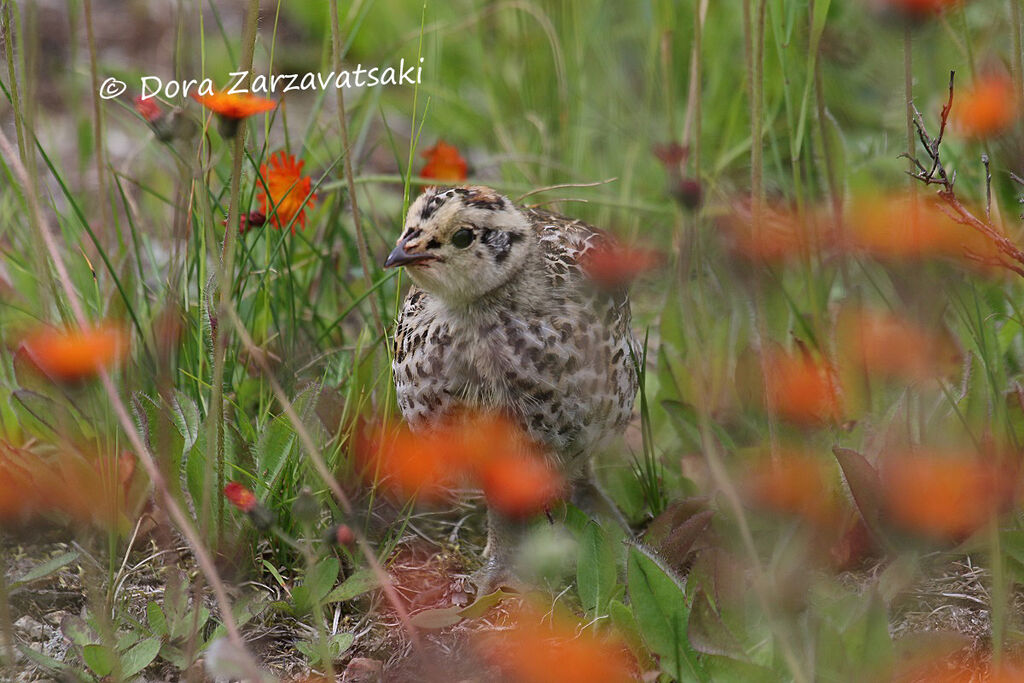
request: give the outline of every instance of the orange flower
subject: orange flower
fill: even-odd
[[[240,120],[256,114],[265,112],[274,109],[278,102],[246,93],[232,94],[221,91],[215,91],[208,95],[203,95],[192,93],[192,98],[218,115],[227,119]]]
[[[457,148],[440,139],[434,146],[422,152],[421,156],[427,160],[420,173],[420,177],[433,179],[441,181],[460,182],[467,180],[468,163],[461,156]]]
[[[746,478],[746,488],[749,500],[758,506],[782,513],[801,517],[814,524],[825,525],[835,521],[838,510],[837,500],[831,492],[833,476],[822,459],[809,454],[788,451],[773,458],[766,454],[750,469]]]
[[[588,277],[601,288],[616,289],[627,286],[641,274],[658,266],[661,262],[661,256],[657,251],[612,244],[604,244],[585,252],[581,259],[581,264]]]
[[[269,164],[260,165],[260,174],[263,179],[257,194],[262,214],[269,216],[272,224],[277,228],[291,226],[291,232],[295,234],[295,222],[304,228],[306,224],[305,209],[313,206],[317,197],[311,190],[311,178],[301,176],[304,161],[296,162],[294,157],[280,150],[269,158]]]
[[[522,683],[625,683],[636,680],[634,663],[625,646],[616,638],[599,636],[564,617],[554,616],[551,624],[539,614],[525,609],[516,618],[512,628],[498,632],[479,632],[474,636],[476,649],[485,660],[500,669],[506,680]]]
[[[1011,80],[1004,75],[990,75],[979,78],[971,89],[963,93],[954,103],[952,118],[954,129],[964,136],[971,138],[985,138],[995,136],[1011,128],[1017,119],[1020,104],[1014,90]]]
[[[488,504],[507,516],[514,517],[525,517],[544,511],[551,501],[557,498],[561,492],[561,478],[550,464],[540,457],[526,454],[511,453],[502,457],[487,459],[476,468]]]
[[[783,262],[806,254],[825,245],[826,232],[817,216],[810,214],[802,218],[788,209],[777,207],[764,207],[760,215],[760,222],[755,226],[752,208],[748,202],[734,204],[732,211],[720,221],[722,233],[732,251],[750,261],[773,263]]]
[[[868,372],[890,377],[918,381],[948,374],[953,368],[961,355],[949,335],[934,334],[912,322],[891,314],[865,310],[844,312],[840,317],[838,328],[838,342],[841,356],[849,359]]]
[[[462,481],[481,484],[489,503],[509,515],[528,515],[544,509],[561,491],[561,480],[557,472],[540,456],[536,447],[508,420],[494,416],[462,415],[434,428],[413,433],[407,426],[397,427],[376,438],[361,438],[358,450],[371,475],[376,475],[387,489],[403,498],[417,497],[428,502],[439,502]]]
[[[955,8],[962,0],[871,0],[876,10],[885,13],[893,13],[914,20],[920,20],[940,13],[946,9]]]
[[[764,367],[767,409],[784,419],[807,426],[830,422],[839,422],[841,415],[838,381],[833,370],[828,364],[815,361],[808,356],[795,357],[781,352],[768,352],[764,361]]]
[[[148,123],[152,124],[163,117],[163,113],[155,97],[145,98],[136,95],[133,102],[135,111]]]
[[[237,482],[229,482],[224,489],[224,494],[228,501],[238,509],[243,512],[247,513],[251,511],[258,505],[258,501],[254,493],[243,485]]]
[[[998,253],[992,242],[976,230],[956,222],[942,210],[937,197],[915,197],[897,195],[888,197],[864,196],[853,202],[846,222],[848,246],[868,253],[877,258],[888,260],[924,259],[944,257],[964,260],[967,251],[979,257],[997,257]]]
[[[68,450],[57,453],[38,453],[16,448],[0,441],[0,524],[29,522],[38,517],[49,518],[55,516],[77,523],[108,527],[128,524],[126,515],[134,514],[133,503],[129,495],[135,471],[134,456],[126,452],[117,458],[90,458],[76,451]]]
[[[40,371],[56,381],[75,382],[94,376],[103,368],[114,366],[126,356],[129,348],[129,334],[123,326],[113,323],[106,323],[95,327],[61,331],[50,327],[43,328],[24,338],[23,345],[28,356]]]
[[[987,523],[1014,495],[1012,489],[1014,478],[973,454],[953,453],[924,453],[917,450],[892,454],[882,462],[881,475],[885,509],[891,522],[903,529],[939,540],[960,541]]]

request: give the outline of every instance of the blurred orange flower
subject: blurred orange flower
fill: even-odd
[[[1010,77],[1000,74],[984,76],[978,79],[970,90],[962,93],[954,102],[951,119],[955,130],[967,138],[985,138],[998,135],[1010,128],[1018,118],[1020,105]]]
[[[541,613],[525,609],[516,615],[512,628],[498,632],[479,632],[474,635],[476,650],[485,660],[500,669],[506,680],[522,683],[624,683],[636,680],[635,665],[624,644],[614,637],[602,637],[563,617],[543,618]]]
[[[786,420],[806,426],[839,421],[842,415],[838,380],[832,367],[826,363],[813,360],[809,355],[794,356],[773,349],[765,354],[764,363],[766,409]]]
[[[228,501],[238,509],[243,512],[249,513],[259,503],[254,493],[243,485],[237,482],[229,482],[224,489],[224,494]]]
[[[136,502],[128,497],[135,474],[135,456],[124,452],[116,459],[97,457],[91,458],[72,450],[43,454],[17,448],[5,442],[0,442],[0,524],[29,522],[39,517],[60,517],[75,523],[90,524],[107,527],[126,522]]]
[[[541,455],[539,450],[522,432],[506,419],[488,415],[463,415],[430,429],[414,432],[404,425],[380,433],[376,428],[377,437],[361,438],[357,447],[360,458],[367,466],[368,472],[394,494],[404,498],[417,497],[428,502],[442,501],[453,488],[466,481],[482,485],[489,504],[510,515],[528,515],[542,510],[560,493],[562,486],[560,475]]]
[[[955,370],[960,354],[950,335],[930,332],[912,321],[887,313],[865,310],[851,310],[841,314],[838,326],[838,345],[840,356],[851,361],[868,372],[884,376],[915,381],[946,375]]]
[[[439,181],[460,182],[467,180],[468,164],[459,153],[458,149],[440,139],[434,146],[422,152],[421,156],[427,160],[420,173],[421,177],[434,179]]]
[[[616,289],[627,286],[640,275],[658,266],[662,261],[661,255],[655,250],[631,247],[614,244],[604,244],[585,252],[581,259],[581,264],[587,276],[600,287],[607,289]]]
[[[525,517],[544,511],[551,501],[561,494],[561,478],[551,465],[541,457],[520,453],[512,453],[499,457],[486,459],[477,466],[477,473],[488,504],[509,517]]]
[[[731,211],[721,219],[720,226],[728,247],[736,254],[750,261],[772,263],[779,263],[808,254],[827,245],[828,235],[824,224],[816,214],[812,212],[802,218],[787,208],[766,206],[762,209],[759,222],[755,225],[752,207],[749,202],[734,203]]]
[[[944,10],[954,8],[965,0],[871,0],[876,9],[885,12],[894,12],[912,19],[922,19],[940,13]]]
[[[129,335],[127,329],[120,324],[109,322],[92,327],[64,330],[48,327],[42,328],[26,336],[22,343],[29,358],[40,371],[56,381],[74,382],[95,376],[103,368],[112,367],[126,357],[129,349]]]
[[[136,96],[133,101],[133,105],[136,112],[148,123],[153,123],[163,117],[163,111],[159,105],[158,100],[154,97],[144,98],[141,96]]]
[[[274,109],[278,102],[247,93],[233,94],[221,91],[215,91],[209,95],[191,94],[192,98],[221,117],[238,120]]]
[[[984,525],[1014,497],[1015,478],[974,454],[910,450],[891,454],[881,462],[881,476],[885,510],[891,522],[905,530],[940,540],[960,541]]]
[[[816,525],[827,525],[837,520],[838,504],[836,497],[832,493],[834,475],[823,459],[807,453],[792,451],[778,454],[772,457],[765,453],[748,471],[746,477],[746,488],[748,499],[757,506],[785,514],[798,516]]]
[[[311,190],[311,179],[301,174],[305,161],[298,161],[283,151],[279,151],[269,158],[269,164],[261,164],[259,173],[264,182],[258,183],[257,197],[263,215],[268,216],[275,228],[290,226],[294,235],[296,222],[304,229],[306,223],[305,209],[313,206],[317,197]]]
[[[955,221],[943,211],[938,196],[861,196],[852,203],[846,223],[848,246],[885,260],[923,259],[945,257],[964,261],[968,252],[982,258],[999,256],[998,252],[992,242],[979,232]]]

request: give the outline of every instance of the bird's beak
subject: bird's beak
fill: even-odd
[[[420,252],[410,253],[405,250],[406,240],[401,240],[388,256],[383,265],[384,269],[407,265],[418,262],[433,259],[432,255],[425,252]]]

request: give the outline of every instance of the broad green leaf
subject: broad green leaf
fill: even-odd
[[[440,629],[455,625],[460,622],[463,618],[460,613],[462,608],[456,607],[427,610],[418,613],[410,617],[411,623],[418,628],[427,629]]]
[[[474,602],[459,610],[458,614],[463,618],[471,619],[480,617],[487,613],[491,608],[497,605],[505,599],[511,597],[513,597],[517,594],[504,592],[500,589],[488,594],[477,598]]]
[[[258,498],[262,500],[266,498],[269,492],[273,491],[290,453],[296,438],[296,434],[289,419],[284,415],[273,418],[262,432],[256,445],[254,452],[257,476],[254,483],[254,492]]]
[[[689,615],[683,588],[672,573],[661,566],[649,551],[638,545],[632,545],[628,554],[627,581],[633,611],[643,637],[651,649],[660,656],[663,670],[680,681],[699,680],[703,681],[709,679],[699,666],[696,653],[692,649],[687,639],[687,630]]]
[[[613,600],[609,602],[608,613],[613,626],[642,665],[649,668],[652,664],[651,654],[644,645],[641,633],[635,617],[629,607],[619,600]]]
[[[309,591],[309,598],[314,601],[322,603],[337,580],[340,569],[340,561],[335,557],[329,556],[322,559],[310,569],[305,578],[304,584]]]
[[[616,586],[617,574],[614,554],[607,536],[596,522],[590,520],[584,530],[579,546],[577,565],[577,591],[584,609],[589,615],[596,617],[606,615],[608,603]]]
[[[110,675],[113,670],[116,660],[116,654],[105,646],[97,644],[90,644],[83,647],[83,658],[86,664],[100,678]]]
[[[150,631],[156,635],[161,636],[167,635],[168,629],[165,616],[161,607],[155,602],[150,601],[147,605],[147,618],[150,629]]]
[[[133,677],[152,663],[159,653],[161,646],[161,640],[157,637],[152,637],[143,640],[121,655],[122,675],[126,680]]]
[[[90,626],[80,617],[76,615],[66,615],[62,621],[60,627],[61,633],[71,642],[80,647],[81,647],[99,642],[99,637],[95,630]]]
[[[863,455],[855,451],[837,446],[832,449],[839,463],[856,504],[869,529],[877,535],[879,531],[879,516],[882,504],[882,487],[878,473]]]
[[[330,592],[324,599],[323,603],[343,602],[354,598],[376,588],[379,585],[377,579],[373,572],[367,569],[360,569],[348,577],[339,585]]]
[[[291,592],[291,602],[289,607],[291,612],[295,615],[305,615],[311,613],[313,608],[313,601],[310,594],[310,588],[306,585],[300,585],[294,587]]]
[[[62,568],[72,563],[79,558],[79,551],[69,551],[36,566],[11,583],[11,588],[22,586],[50,576],[54,574]]]

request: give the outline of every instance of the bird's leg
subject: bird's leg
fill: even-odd
[[[528,526],[528,520],[509,517],[489,507],[487,512],[488,520],[488,540],[484,551],[485,563],[473,576],[473,582],[477,585],[478,595],[485,595],[504,586],[517,589],[521,588],[523,583],[516,574],[516,562],[523,538]]]
[[[615,504],[598,485],[591,464],[588,462],[583,465],[582,469],[572,481],[570,500],[574,505],[589,517],[598,521],[610,521],[619,525],[628,537],[632,537],[633,533],[629,523]]]

